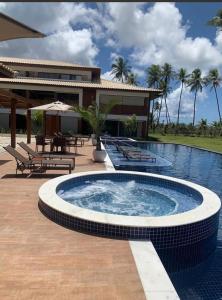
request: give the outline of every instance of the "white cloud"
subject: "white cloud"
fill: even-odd
[[[121,56],[121,55],[115,52],[111,52],[110,57],[112,61],[113,61],[120,56]]]
[[[17,40],[0,44],[0,55],[56,59],[87,64],[95,64],[96,58],[99,52],[98,45],[111,47],[111,59],[115,58],[123,49],[127,50],[129,62],[140,77],[144,75],[142,71],[151,64],[162,64],[169,61],[175,68],[184,67],[191,71],[196,67],[200,67],[204,72],[213,67],[222,67],[222,32],[217,32],[214,43],[204,37],[190,38],[188,31],[188,20],[184,20],[179,10],[174,3],[155,3],[147,8],[147,4],[141,3],[124,3],[119,2],[99,3],[93,8],[85,3],[0,3],[1,10],[5,13],[28,25],[46,33],[50,34],[46,39],[36,39]]]
[[[104,73],[101,75],[101,78],[108,80],[113,80],[114,75],[110,73],[112,72],[110,71],[108,71]]]
[[[109,32],[111,40],[116,42],[119,47],[132,49],[131,58],[137,66],[151,65],[152,63],[161,64],[168,62],[177,68],[181,67],[185,67],[190,71],[196,67],[199,67],[204,70],[220,65],[222,65],[222,51],[221,32],[217,35],[215,44],[212,44],[210,40],[204,37],[192,38],[188,36],[188,25],[184,26],[182,16],[180,12],[174,3],[155,3],[152,7],[145,11],[142,8],[144,7],[140,4],[134,3],[110,3],[107,7],[107,14],[111,16],[107,23],[107,31]]]
[[[143,78],[145,77],[145,70],[144,69],[140,69],[138,68],[132,67],[132,73],[136,74],[138,77]]]
[[[194,93],[190,93],[190,88],[188,87],[184,87],[181,100],[181,104],[180,115],[182,119],[190,119],[190,121],[193,114]],[[171,120],[175,122],[177,115],[178,111],[178,107],[181,89],[181,86],[174,90],[168,95],[167,99],[167,103],[169,111],[171,118]],[[198,105],[204,101],[207,97],[206,93],[203,89],[202,93],[198,92],[197,96],[196,109],[198,109]],[[163,100],[163,104],[162,115],[165,116],[165,105]]]
[[[91,65],[95,63],[95,58],[99,51],[93,40],[92,27],[82,28],[77,30],[73,29],[80,19],[85,22],[87,15],[87,10],[84,4],[58,3],[10,3],[3,6],[3,12],[36,29],[49,34],[46,38],[40,39],[23,39],[10,41],[2,43],[0,49],[0,55],[11,56],[53,59],[74,62],[82,64]],[[88,18],[88,22],[94,18],[95,18],[95,12],[92,16],[92,11],[90,10],[92,18]]]

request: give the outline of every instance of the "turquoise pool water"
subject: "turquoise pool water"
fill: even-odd
[[[148,181],[145,183],[134,180],[120,181],[115,181],[112,177],[112,180],[108,179],[98,180],[83,180],[76,184],[74,182],[65,188],[61,187],[57,192],[60,197],[66,201],[77,206],[101,212],[113,214],[133,216],[161,216],[175,214],[190,210],[201,204],[202,200],[201,196],[198,198],[196,194],[194,195],[191,190],[186,189],[186,192],[182,191],[179,186],[171,187],[161,186],[161,180],[157,185]]]
[[[208,151],[203,150],[181,145],[157,143],[137,142],[139,143],[132,143],[133,145],[163,158],[170,162],[170,166],[161,167],[155,166],[155,167],[143,165],[139,165],[135,162],[126,166],[117,159],[118,153],[115,152],[115,149],[108,149],[108,153],[112,152],[111,159],[116,169],[149,172],[181,178],[205,186],[218,194],[221,200],[222,198],[222,155]],[[210,261],[207,262],[201,266],[200,270],[191,270],[178,275],[172,275],[171,276],[181,300],[217,300],[222,299],[222,243],[222,212],[220,212],[220,219],[218,235],[217,247],[215,252]],[[112,156],[116,157],[116,160],[112,158]],[[185,285],[184,285],[186,281],[189,282]]]

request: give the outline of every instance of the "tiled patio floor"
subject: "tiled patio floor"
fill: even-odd
[[[108,239],[87,235],[66,229],[54,223],[41,214],[38,208],[38,198],[37,193],[41,184],[55,175],[52,171],[42,178],[34,176],[29,179],[21,176],[15,178],[15,162],[7,153],[0,153],[0,160],[0,271],[0,299],[49,299],[100,300],[145,299],[142,287],[128,242]],[[82,148],[78,148],[79,153],[76,159],[76,168],[74,172],[90,170],[99,170],[105,168],[103,164],[93,163],[91,159],[92,146],[87,144]]]
[[[1,147],[4,146],[8,146],[6,145],[10,144],[10,135],[8,134],[0,134],[0,153],[4,151],[5,150]],[[20,142],[22,141],[26,142],[27,140],[27,139],[26,135],[20,135],[22,134],[18,135],[17,136],[16,142]],[[33,138],[35,137],[32,137],[32,141],[33,143],[35,139]]]

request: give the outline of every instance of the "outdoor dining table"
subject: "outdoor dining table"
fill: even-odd
[[[65,153],[67,150],[67,148],[74,147],[75,151],[75,155],[77,152],[77,147],[78,137],[61,137],[61,146],[59,142],[60,137],[59,136],[56,144],[54,143],[54,139],[58,137],[54,136],[52,137],[46,137],[45,139],[50,145],[50,151],[52,152],[56,152],[54,150],[55,147],[61,147],[61,153]],[[65,138],[65,143],[63,143],[64,141]],[[56,151],[57,154],[59,152],[57,151]]]

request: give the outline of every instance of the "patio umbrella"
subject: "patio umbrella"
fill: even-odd
[[[21,23],[10,17],[5,15],[2,13],[0,13],[0,41],[4,41],[13,39],[24,38],[41,38],[46,36],[42,33],[37,31]]]
[[[67,111],[72,109],[73,107],[64,103],[60,101],[57,101],[47,104],[35,107],[30,108],[30,110],[40,110],[44,111],[59,112],[57,113]]]
[[[60,112],[62,112],[71,111],[71,110],[73,107],[64,103],[60,101],[57,101],[47,104],[31,108],[29,109],[33,111],[38,110],[48,112],[57,112],[56,117],[56,123],[57,121],[56,129],[57,133],[59,131],[58,118]],[[45,128],[44,131],[46,130]]]

